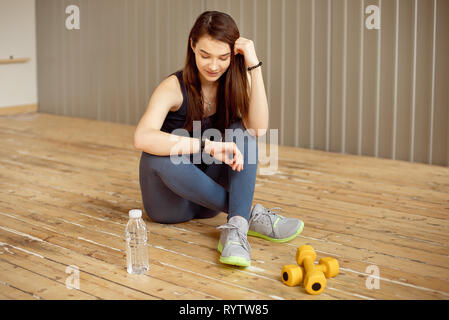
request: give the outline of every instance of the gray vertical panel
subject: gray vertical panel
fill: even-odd
[[[348,16],[348,0],[344,0],[343,21],[343,55],[342,86],[343,84],[342,91],[342,99],[341,106],[342,104],[341,125],[341,152],[344,153],[346,152],[346,120],[347,88],[347,69],[348,60],[347,56],[348,48]]]
[[[96,4],[87,0],[82,8],[85,8],[86,14],[82,14],[81,22],[83,23],[80,30],[86,36],[86,50],[84,50],[86,64],[82,67],[86,67],[85,79],[82,79],[88,84],[87,90],[85,93],[87,102],[80,110],[79,116],[99,120],[96,116],[96,110],[97,106],[96,101],[97,79],[98,75],[96,68],[97,64],[96,58],[97,50],[96,51],[97,42],[98,28],[97,19],[95,19],[95,9]]]
[[[124,5],[125,9],[123,12],[124,17],[125,37],[125,59],[123,64],[124,66],[123,72],[124,72],[126,81],[125,84],[125,88],[126,106],[124,109],[125,113],[125,117],[124,122],[129,124],[131,106],[134,102],[133,100],[132,89],[134,85],[134,74],[135,70],[133,66],[134,65],[132,60],[133,56],[133,16],[132,18],[133,6],[134,0],[126,0]]]
[[[230,3],[224,3],[222,0],[222,3],[226,5],[226,11],[229,7],[230,9],[229,13],[232,18],[233,18],[239,29],[240,35],[243,36],[242,31],[243,33],[243,28],[240,9],[241,1],[239,0],[230,0]],[[212,6],[207,1],[207,10],[217,10],[214,8],[217,8],[217,3]]]
[[[65,55],[66,61],[67,73],[65,74],[67,94],[68,97],[67,102],[67,106],[66,115],[70,116],[74,115],[73,111],[75,107],[76,83],[76,78],[77,76],[75,55],[76,55],[75,49],[76,35],[79,30],[70,30],[64,29],[63,38],[64,47],[66,48]],[[63,5],[62,12],[65,12],[65,8],[72,3],[66,0],[64,0]],[[77,3],[73,3],[73,4],[77,5]]]
[[[63,87],[63,92],[62,92],[64,111],[64,115],[70,115],[70,111],[72,102],[71,83],[71,77],[72,79],[71,71],[73,64],[71,60],[70,43],[71,45],[70,36],[71,36],[70,32],[74,32],[74,30],[71,31],[66,29],[65,27],[64,20],[69,16],[65,13],[65,9],[68,4],[67,0],[63,0],[58,2],[58,17],[60,22],[57,24],[64,26],[63,28],[59,28],[61,32],[58,39],[61,46],[62,47],[61,58],[63,74],[62,73]]]
[[[104,81],[104,60],[100,58],[104,55],[103,49],[104,45],[104,41],[103,26],[105,23],[105,18],[103,14],[101,14],[102,9],[103,1],[97,1],[89,3],[93,6],[91,8],[92,18],[95,23],[96,28],[92,30],[96,35],[95,39],[92,39],[92,46],[96,48],[94,52],[93,58],[90,63],[95,70],[96,76],[95,74],[94,95],[95,99],[94,103],[95,107],[94,110],[97,112],[93,115],[96,119],[104,121],[107,120],[107,114],[104,112],[108,109],[103,107],[103,93],[106,87]],[[125,121],[124,117],[122,121]]]
[[[80,28],[79,33],[78,62],[78,67],[80,74],[78,80],[79,86],[78,97],[78,101],[77,110],[76,114],[79,114],[81,110],[85,109],[88,103],[87,97],[85,93],[88,92],[87,79],[88,70],[83,67],[87,62],[86,56],[87,47],[86,42],[87,38],[86,35],[88,34],[83,32],[82,28],[88,25],[84,26],[88,19],[88,12],[86,4],[86,0],[80,0],[80,9],[83,13],[83,16],[80,17]]]
[[[416,80],[417,74],[416,76],[417,68],[416,69],[417,61],[417,39],[418,17],[418,0],[414,0],[413,3],[413,49],[412,58],[413,62],[412,67],[412,88],[411,92],[412,98],[411,96],[412,101],[411,106],[411,118],[410,122],[411,126],[410,139],[409,161],[414,161],[415,135],[415,122],[416,116],[415,112],[416,108]]]
[[[283,71],[283,105],[284,109],[283,120],[284,144],[289,145],[295,145],[295,134],[297,125],[296,112],[296,101],[297,83],[296,66],[296,58],[299,54],[297,51],[296,41],[297,37],[296,21],[297,9],[297,0],[287,0],[286,2],[284,14],[285,14],[284,27],[283,45],[282,49],[284,50],[282,67]]]
[[[199,15],[205,11],[206,10],[203,3],[203,0],[194,0],[192,3],[192,7],[190,11],[191,11],[192,15],[187,23],[186,38],[187,38],[190,32],[190,31]],[[184,66],[187,50],[187,44],[185,41],[182,45],[182,58],[183,64]]]
[[[171,55],[171,62],[170,73],[174,72],[182,68],[182,62],[183,62],[180,58],[185,55],[184,48],[187,42],[188,34],[187,28],[184,22],[189,11],[188,7],[189,3],[188,1],[181,1],[177,0],[171,2],[171,14],[172,28],[170,29]]]
[[[84,49],[81,43],[81,30],[76,30],[73,35],[74,35],[74,39],[72,49],[74,63],[74,67],[73,71],[75,76],[73,80],[74,80],[73,87],[73,93],[74,95],[73,100],[72,111],[71,115],[76,116],[79,112],[82,107],[81,100],[82,102],[82,94],[83,90],[82,88],[83,68],[80,68],[81,64],[81,53]],[[80,0],[73,2],[73,4],[77,4],[81,11],[82,5],[82,1]],[[80,24],[82,18],[80,16]]]
[[[193,25],[199,15],[206,10],[204,0],[193,0],[192,5],[193,6],[191,10],[192,11],[191,22],[189,25],[189,30],[188,30],[190,33],[190,28],[194,26]],[[227,4],[227,9],[230,10],[230,3]]]
[[[395,0],[395,38],[394,69],[394,73],[393,104],[393,108],[392,131],[392,146],[391,150],[392,154],[391,158],[396,160],[397,130],[397,126],[398,120],[397,122],[398,106],[398,88],[399,66],[399,22],[400,14],[399,16],[400,6],[400,0]]]
[[[374,156],[375,147],[374,142],[376,111],[376,98],[377,76],[377,54],[379,30],[375,29],[367,29],[365,26],[364,31],[364,48],[363,91],[363,111],[361,128],[362,140],[362,148],[361,153],[364,155]],[[378,6],[378,2],[375,0],[367,0],[364,4],[365,8],[370,5],[374,5]]]
[[[322,150],[326,149],[326,110],[327,76],[327,27],[328,23],[327,0],[320,0],[315,2],[315,59],[314,96],[314,132],[312,133],[314,137],[314,148]],[[292,46],[293,42],[291,42],[289,50],[293,50]]]
[[[435,96],[435,64],[436,32],[437,4],[437,0],[433,0],[432,29],[432,64],[431,87],[431,102],[430,109],[431,107],[430,116],[429,141],[429,148],[428,163],[431,164],[433,163],[433,147],[434,125],[434,114],[435,104],[434,100]]]
[[[149,47],[150,39],[150,17],[151,13],[150,11],[151,1],[144,1],[141,8],[142,12],[142,30],[141,37],[143,54],[142,55],[142,74],[143,82],[142,86],[143,88],[140,94],[141,102],[138,109],[137,115],[137,121],[134,123],[138,123],[138,122],[145,111],[147,105],[149,101],[149,87],[150,77],[149,68],[150,61],[149,57],[150,53]]]
[[[363,113],[363,95],[364,85],[363,81],[364,65],[364,44],[365,40],[364,37],[365,31],[364,33],[365,25],[365,6],[363,0],[360,7],[360,22],[359,26],[360,30],[359,61],[359,81],[358,104],[358,119],[357,142],[357,154],[360,155],[362,148],[362,135]]]
[[[410,140],[411,124],[410,126],[412,97],[412,73],[413,61],[412,57],[413,49],[413,25],[413,2],[406,0],[400,0],[399,23],[399,53],[398,68],[398,94],[397,98],[398,100],[396,138],[396,159],[403,160],[409,160]]]
[[[280,72],[281,76],[280,91],[280,128],[282,128],[280,131],[280,143],[285,145],[284,135],[285,137],[285,131],[289,130],[285,126],[285,80],[286,76],[285,71],[286,49],[286,27],[285,23],[286,17],[286,0],[281,0],[281,30],[280,34],[281,40],[281,44],[280,51],[281,55],[280,59],[281,65]]]
[[[206,0],[206,9],[209,11],[215,11],[224,12],[227,8],[228,4],[224,1],[216,0]],[[238,6],[240,5],[240,2],[239,2],[235,4]],[[239,11],[241,10],[237,8],[236,10]],[[239,21],[235,23],[240,23],[240,21]]]
[[[252,2],[251,11],[253,16],[252,20],[253,35],[253,39],[255,39],[257,35],[257,17],[258,17],[256,13],[257,11],[257,0],[253,0]]]
[[[121,89],[121,82],[124,76],[121,67],[124,63],[122,47],[123,47],[121,42],[117,41],[123,29],[123,21],[121,8],[118,2],[119,0],[114,0],[113,4],[111,7],[112,11],[110,17],[110,21],[111,21],[107,35],[107,40],[110,45],[108,55],[109,58],[106,67],[111,75],[108,93],[108,104],[110,111],[111,120],[117,122],[123,122],[119,115],[119,111],[124,108],[121,98],[123,95]]]
[[[377,33],[377,48],[376,55],[377,53],[376,70],[376,78],[375,109],[375,115],[374,146],[374,156],[378,158],[379,148],[379,129],[380,123],[379,125],[380,117],[380,86],[382,57],[381,53],[382,45],[381,41],[382,39],[382,28]],[[382,6],[382,0],[378,0],[378,5],[380,12],[383,11]]]
[[[95,49],[90,60],[91,67],[96,70],[94,75],[95,83],[95,88],[94,93],[96,96],[96,101],[95,105],[97,112],[97,119],[104,121],[118,121],[115,117],[114,106],[109,103],[110,81],[108,81],[109,75],[110,57],[108,53],[108,35],[110,32],[108,25],[110,20],[109,11],[108,11],[104,0],[99,0],[101,1],[89,2],[89,4],[93,6],[90,19],[94,24],[90,36],[92,38],[92,45]],[[125,122],[124,117],[121,121]],[[114,69],[118,67],[115,65]]]
[[[380,82],[379,121],[378,156],[384,158],[390,158],[391,156],[393,128],[394,95],[395,45],[395,1],[382,1],[381,22],[381,65]]]
[[[50,30],[47,37],[50,38],[49,55],[50,60],[48,65],[41,68],[42,69],[47,68],[48,72],[45,80],[49,90],[51,99],[49,102],[48,109],[42,109],[44,110],[48,110],[49,113],[58,114],[56,113],[62,114],[60,101],[61,97],[61,83],[59,79],[61,73],[57,70],[61,71],[60,64],[60,44],[58,40],[59,29],[56,27],[57,23],[57,8],[55,2],[50,0],[47,3],[47,9],[52,15],[52,19],[45,20],[45,13],[43,13],[43,18],[40,19],[42,23],[47,25]],[[57,82],[59,85],[59,90],[55,90]],[[43,49],[44,53],[45,49]]]
[[[82,35],[81,30],[73,30],[71,42],[72,44],[72,59],[74,67],[72,70],[73,88],[73,102],[71,112],[71,116],[76,116],[84,108],[83,103],[83,97],[82,93],[84,89],[82,80],[84,76],[84,69],[79,67],[82,65],[82,61],[81,56],[84,49],[85,49],[82,44]],[[83,9],[83,0],[78,0],[70,3],[77,5],[80,9],[80,27],[81,29],[84,18],[81,14],[84,10]]]
[[[55,38],[57,49],[58,49],[56,58],[59,66],[58,69],[58,84],[61,88],[57,103],[56,108],[61,108],[62,115],[67,115],[67,100],[70,98],[68,94],[67,86],[67,82],[66,82],[68,70],[67,61],[67,47],[64,35],[67,31],[65,27],[65,17],[64,2],[62,1],[52,3],[55,7],[56,20],[56,24],[54,27],[57,31],[56,38]]]
[[[295,142],[294,146],[297,147],[299,146],[299,129],[300,125],[299,120],[299,111],[300,97],[299,93],[300,81],[300,40],[301,42],[300,35],[300,1],[296,1],[296,5],[295,12],[296,16],[295,31],[296,31],[294,40],[296,44],[295,49],[296,56],[294,61],[295,65],[295,113],[294,119],[295,123],[295,130],[294,132]]]
[[[143,9],[144,13],[143,20],[144,20],[143,33],[143,40],[142,38],[144,49],[143,61],[144,65],[144,82],[143,101],[140,107],[138,115],[137,115],[139,120],[144,113],[149,102],[150,92],[150,84],[153,77],[151,70],[152,60],[151,58],[152,52],[150,44],[153,40],[152,25],[152,6],[154,1],[145,1]]]
[[[255,17],[255,15],[253,11],[253,0],[244,0],[246,1],[241,1],[242,5],[241,6],[241,11],[242,9],[241,16],[246,18],[243,19],[243,25],[244,33],[240,36],[242,36],[249,39],[254,39],[254,24],[253,24]],[[223,1],[222,1],[224,5],[227,2]]]
[[[360,86],[363,82],[363,99],[367,98],[366,97],[364,90],[366,84],[365,80],[367,74],[366,69],[367,61],[363,60],[363,81],[360,81],[360,75],[359,68],[360,64],[359,59],[369,59],[368,51],[366,46],[367,42],[367,33],[364,34],[364,40],[363,56],[360,56],[360,45],[361,41],[360,32],[364,32],[364,28],[361,27],[360,20],[360,16],[362,1],[356,0],[348,0],[347,13],[347,30],[346,80],[346,104],[344,118],[345,116],[345,125],[343,129],[345,134],[345,147],[342,151],[353,154],[357,154],[358,150],[358,137],[360,133],[359,112],[362,107],[364,117],[366,112],[365,108],[366,106],[364,99],[361,107],[359,103]],[[363,129],[365,124],[364,122],[361,127]],[[370,76],[375,76],[375,74],[370,74]]]
[[[168,54],[167,50],[168,46],[168,41],[170,41],[168,31],[168,20],[167,18],[169,6],[167,1],[162,0],[158,0],[158,17],[159,15],[158,24],[159,22],[158,29],[159,33],[158,36],[159,44],[157,48],[159,52],[159,58],[160,72],[158,81],[160,81],[168,75],[170,71],[169,68],[167,56]]]
[[[280,118],[281,110],[281,89],[280,87],[282,74],[281,73],[281,59],[279,53],[279,49],[281,46],[281,22],[282,14],[280,5],[275,5],[272,1],[271,5],[271,9],[267,12],[271,19],[269,43],[270,51],[273,55],[269,57],[270,69],[270,80],[269,85],[271,94],[268,102],[271,107],[269,111],[270,113],[270,128],[282,130]],[[279,132],[279,138],[281,135]],[[277,142],[281,144],[281,141]]]
[[[266,40],[267,38],[266,47],[266,59],[267,61],[265,71],[266,69],[266,86],[267,102],[269,106],[269,115],[274,107],[271,102],[271,0],[266,0],[266,9],[265,14],[266,20]],[[279,141],[271,142],[269,135],[266,141],[268,144],[273,143],[279,143]],[[269,128],[273,128],[272,123],[271,117],[269,117]]]
[[[309,138],[309,147],[313,149],[314,147],[314,122],[315,100],[315,41],[315,32],[316,18],[315,1],[311,1],[311,8],[310,15],[311,19],[310,24],[310,37],[311,41],[310,48],[310,64],[309,62],[310,68],[310,117],[309,121],[310,125]]]
[[[137,53],[139,49],[139,45],[137,35],[137,25],[138,15],[136,9],[139,0],[129,0],[128,19],[128,23],[129,29],[128,36],[129,42],[128,68],[129,78],[129,114],[127,123],[133,123],[133,120],[137,103],[137,89],[138,83],[137,81],[139,72],[138,67],[136,63],[138,58]]]
[[[108,42],[106,38],[105,38],[108,32],[107,27],[109,20],[104,7],[106,4],[104,0],[100,0],[95,2],[98,2],[94,8],[94,19],[98,21],[96,38],[92,44],[97,47],[97,49],[94,56],[95,60],[91,62],[96,70],[96,89],[95,93],[97,98],[96,105],[97,115],[97,119],[104,121],[115,121],[117,120],[111,117],[112,110],[107,101],[108,93],[107,73],[106,75],[108,63],[107,57],[105,60],[107,51],[105,48]],[[120,119],[124,122],[127,120],[124,117]]]
[[[331,12],[332,14],[332,4],[331,0],[327,0],[327,26],[326,37],[327,41],[326,48],[327,55],[326,60],[326,104],[325,137],[325,150],[329,152],[330,146],[330,115],[331,93],[331,51],[332,47],[331,46],[331,37],[332,17]]]
[[[119,103],[116,110],[117,120],[122,122],[126,122],[126,111],[129,107],[128,102],[128,85],[129,81],[128,76],[128,57],[127,53],[128,49],[127,40],[128,36],[127,25],[127,9],[126,11],[127,2],[125,1],[118,0],[117,5],[119,14],[118,15],[119,19],[117,22],[119,26],[119,33],[117,38],[121,45],[119,46],[117,54],[118,58],[118,62],[119,62],[117,66],[120,77],[119,86]]]
[[[263,62],[262,71],[266,92],[268,96],[267,82],[268,84],[268,72],[267,72],[270,62],[268,59],[268,55],[267,51],[268,47],[267,27],[267,22],[266,18],[268,13],[267,12],[267,1],[261,1],[257,0],[257,6],[255,14],[258,18],[257,19],[257,29],[255,41],[255,46],[257,55],[259,60]],[[269,133],[265,137],[267,143],[271,142],[269,141]],[[272,105],[269,103],[267,108],[271,109]],[[269,123],[269,128],[272,128],[271,123]]]
[[[92,29],[87,31],[91,39],[92,55],[89,60],[90,68],[94,70],[93,78],[94,82],[94,87],[93,94],[95,99],[92,111],[97,111],[91,115],[95,119],[103,121],[114,121],[110,116],[113,106],[110,106],[107,101],[108,93],[108,85],[105,81],[107,77],[108,64],[108,60],[104,49],[108,42],[105,38],[106,34],[105,30],[105,26],[108,22],[108,18],[103,7],[104,5],[104,0],[99,0],[101,1],[89,2],[90,13],[89,17],[92,24]]]
[[[240,28],[240,32],[242,35],[246,34],[245,25],[245,21],[247,20],[245,16],[244,3],[245,2],[241,1],[239,3],[239,9],[240,17],[239,24]]]
[[[133,111],[132,117],[130,120],[129,124],[134,124],[139,120],[140,110],[143,103],[143,99],[145,76],[145,67],[144,59],[145,49],[144,36],[145,32],[144,28],[145,10],[145,0],[138,0],[135,8],[136,20],[135,25],[136,31],[136,39],[137,43],[136,48],[137,52],[135,53],[136,59],[135,65],[137,74],[136,79],[137,83],[135,88],[136,102]]]
[[[228,7],[229,3],[227,1],[217,0],[208,0],[206,1],[208,10],[213,10],[217,11],[224,12],[228,11]],[[237,3],[236,1],[236,5],[240,5],[240,1]],[[241,11],[238,9],[234,8],[234,10]],[[234,12],[236,11],[231,11]]]
[[[157,14],[156,9],[156,0],[149,1],[145,1],[145,31],[143,37],[144,37],[145,51],[144,59],[145,69],[145,89],[144,102],[141,107],[142,108],[139,115],[139,119],[143,114],[148,106],[151,95],[154,90],[157,86],[158,82],[157,81],[157,52],[156,47],[157,49],[156,18]]]
[[[75,80],[76,76],[74,54],[74,43],[76,39],[75,35],[78,30],[74,29],[70,31],[63,27],[62,41],[64,49],[65,69],[65,73],[64,78],[66,82],[66,101],[67,103],[65,113],[68,117],[73,115],[72,111],[74,107],[74,100],[75,90],[74,86],[76,82]],[[68,15],[65,12],[65,8],[71,4],[68,0],[64,0],[60,2],[62,6],[59,15],[64,16],[64,20]],[[72,4],[77,5],[77,2]]]
[[[55,42],[53,41],[51,35],[52,29],[50,26],[55,16],[49,13],[47,20],[36,18],[36,25],[37,75],[38,101],[39,105],[38,110],[40,112],[51,112],[52,107],[55,100],[51,89],[50,80],[54,77],[55,69],[52,55],[55,51],[53,47]],[[41,17],[52,10],[51,4],[49,0],[45,0],[36,2],[36,17]]]
[[[331,96],[332,98],[330,108],[330,132],[329,151],[338,152],[342,149],[341,141],[342,129],[341,114],[342,110],[343,90],[343,83],[342,79],[343,71],[343,54],[344,24],[343,18],[344,14],[344,0],[332,0],[332,24],[331,43],[332,47],[331,68]]]
[[[164,74],[161,79],[165,78],[172,72],[173,68],[173,43],[175,40],[172,35],[173,35],[173,24],[175,23],[173,19],[173,12],[174,5],[172,0],[165,0],[166,4],[165,10],[162,13],[164,18],[166,31],[166,40],[165,53],[165,58],[167,61],[166,66],[166,70]]]
[[[156,63],[156,82],[158,82],[161,77],[161,64],[160,66],[161,60],[161,55],[160,51],[161,41],[162,34],[161,36],[160,15],[160,4],[161,0],[155,0],[155,13],[154,17],[155,25],[155,36],[156,38],[155,45],[153,48],[156,54],[155,65]]]
[[[178,58],[178,62],[179,68],[183,68],[185,61],[187,49],[189,33],[195,21],[197,15],[196,12],[198,10],[200,2],[196,0],[194,1],[190,1],[185,8],[189,14],[184,14],[181,19],[182,23],[180,26],[181,29],[178,32],[181,38],[179,42],[178,50],[177,54]],[[196,1],[196,6],[195,4]]]
[[[417,55],[417,60],[416,96],[415,115],[414,150],[414,161],[423,162],[428,162],[429,134],[431,96],[432,74],[432,49],[433,27],[433,1],[424,1],[418,1],[418,12]]]
[[[137,123],[141,115],[141,112],[144,107],[145,101],[145,97],[146,75],[147,72],[145,56],[147,54],[146,50],[146,46],[145,35],[148,32],[145,30],[146,10],[146,0],[139,0],[137,8],[137,17],[138,17],[136,26],[137,30],[137,40],[138,44],[137,49],[137,53],[136,66],[138,74],[137,79],[138,82],[136,88],[137,101],[134,112],[133,117],[131,120],[130,124],[134,124]]]
[[[61,34],[64,32],[65,24],[62,23],[66,22],[61,18],[61,6],[62,2],[57,2],[53,1],[52,6],[54,10],[53,12],[55,16],[54,25],[53,23],[52,27],[55,31],[54,37],[55,49],[54,57],[55,59],[56,74],[55,78],[51,80],[53,88],[60,88],[55,95],[54,114],[59,112],[64,115],[66,110],[65,103],[66,91],[65,87],[64,78],[66,72],[64,68],[64,62],[63,58],[64,52],[64,47],[63,47]]]
[[[257,19],[257,23],[256,28],[257,26],[256,38],[254,39],[255,43],[256,53],[259,59],[259,60],[263,61],[262,71],[264,79],[264,83],[266,87],[267,81],[267,66],[269,63],[267,55],[267,44],[268,42],[266,30],[266,26],[267,6],[267,1],[257,1],[257,5],[255,14],[258,18]],[[269,104],[269,108],[271,107]]]
[[[449,131],[448,127],[449,119],[449,92],[448,88],[449,78],[449,61],[447,58],[449,55],[449,30],[449,20],[447,14],[449,11],[449,2],[444,0],[437,0],[437,7],[436,57],[435,76],[435,109],[433,155],[433,163],[440,165],[449,165]]]
[[[310,147],[310,119],[311,115],[310,111],[311,95],[310,97],[311,85],[310,81],[311,77],[311,70],[310,66],[311,56],[311,38],[310,27],[311,19],[310,14],[311,10],[311,1],[307,0],[302,0],[300,3],[300,17],[299,15],[300,24],[299,28],[300,32],[299,36],[301,40],[299,65],[300,72],[300,76],[299,80],[300,86],[298,87],[300,100],[299,105],[299,119],[298,123],[299,127],[299,147],[305,148]]]
[[[128,48],[127,64],[128,68],[124,71],[128,73],[128,98],[129,104],[127,110],[127,114],[126,123],[130,123],[133,116],[133,111],[135,107],[136,103],[135,89],[137,84],[136,81],[136,73],[137,73],[135,61],[136,59],[136,33],[135,22],[137,18],[135,12],[136,0],[126,0],[128,5],[127,9],[128,17],[127,15],[128,30],[127,37],[128,43],[127,50]],[[167,56],[170,56],[170,52],[171,51],[167,50]]]

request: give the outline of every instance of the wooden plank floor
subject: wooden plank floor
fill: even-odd
[[[226,221],[224,212],[215,218],[172,225],[155,224],[145,217],[149,231],[150,272],[142,276],[128,275],[125,268],[124,233],[129,208],[142,208],[138,177],[139,151],[134,150],[132,143],[133,126],[37,113],[0,117],[0,299],[449,299],[449,168],[406,162],[338,154],[279,146],[279,173],[272,175],[258,175],[254,200],[269,208],[280,206],[286,216],[297,217],[305,221],[305,229],[301,235],[289,243],[277,244],[250,237],[252,249],[252,266],[244,270],[219,264],[216,247],[220,231],[215,228]],[[339,259],[341,270],[337,278],[329,279],[325,291],[319,296],[308,295],[302,287],[288,288],[279,280],[282,265],[294,263],[296,250],[301,244],[311,244],[319,257],[330,256]],[[373,264],[380,272],[378,289],[367,289],[368,269]],[[79,290],[66,288],[67,279],[74,274],[65,272],[70,265],[79,269]]]

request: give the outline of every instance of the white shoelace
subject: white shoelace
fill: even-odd
[[[255,222],[258,220],[262,217],[268,216],[268,217],[270,221],[270,226],[271,224],[273,234],[275,234],[274,227],[274,220],[270,217],[276,218],[277,212],[283,211],[282,210],[282,208],[278,207],[274,207],[269,209],[264,208],[264,210],[259,211],[254,214],[255,215],[251,217],[250,222],[250,224],[253,220]],[[280,214],[279,216],[282,218],[282,217]]]
[[[217,227],[217,229],[225,229],[234,230],[234,228],[237,232],[238,237],[243,248],[249,252],[250,252],[251,248],[246,236],[239,228],[239,227],[231,223],[227,223],[224,225],[220,225],[222,226]]]

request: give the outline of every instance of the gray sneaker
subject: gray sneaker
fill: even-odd
[[[248,221],[244,218],[240,216],[235,216],[230,218],[227,224],[217,227],[217,229],[223,229],[221,233],[218,245],[218,250],[221,254],[220,259],[222,263],[245,267],[250,266],[250,252],[251,248],[247,239],[248,225]]]
[[[277,207],[266,209],[260,204],[257,204],[252,208],[249,223],[249,228],[248,235],[262,238],[274,242],[280,243],[289,241],[293,239],[303,231],[304,224],[301,220],[293,218],[286,218],[275,213],[276,209],[282,210],[281,208]]]

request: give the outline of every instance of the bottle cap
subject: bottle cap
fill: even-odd
[[[140,218],[142,215],[142,211],[139,209],[133,209],[129,211],[129,217],[132,218]]]

